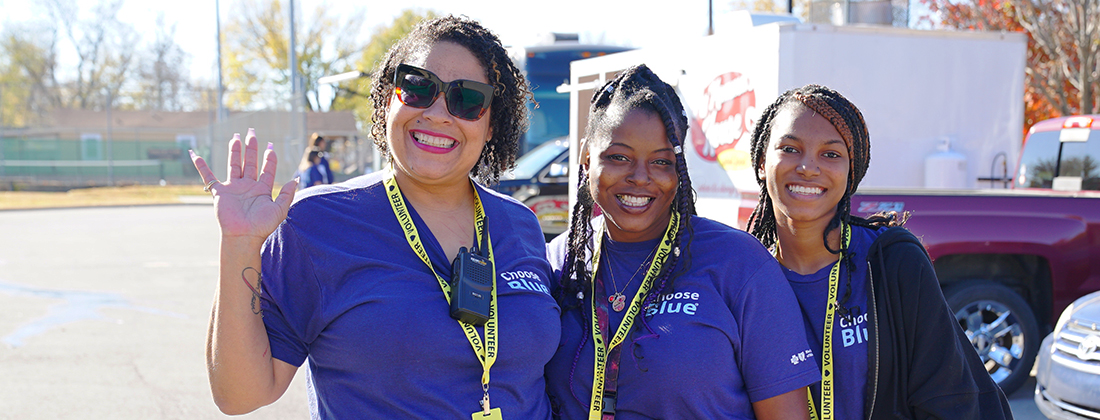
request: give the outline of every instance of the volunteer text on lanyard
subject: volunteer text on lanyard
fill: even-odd
[[[821,412],[819,416],[815,407],[812,392],[808,390],[808,401],[811,420],[831,420],[835,417],[834,398],[834,375],[832,344],[832,333],[835,314],[838,305],[837,298],[838,283],[840,267],[843,260],[843,251],[831,270],[829,276],[828,295],[823,338],[821,397]],[[848,249],[850,238],[850,225],[843,224],[843,239],[844,245],[842,249]]]
[[[483,374],[481,379],[484,396],[480,403],[483,410],[472,414],[472,419],[502,419],[500,408],[490,408],[488,386],[490,378],[489,373],[495,360],[498,347],[497,289],[494,284],[492,290],[488,321],[484,325],[485,339],[483,344],[476,329],[473,325],[458,321],[483,367]],[[436,273],[429,259],[400,191],[395,178],[391,176],[386,178],[385,183],[390,204],[413,250],[434,274],[448,303],[450,303],[450,284]],[[486,236],[489,259],[491,263],[494,282],[496,278],[491,239],[485,227],[485,214],[476,186],[472,185],[474,197],[475,227],[477,238],[480,243],[482,234]]]
[[[610,343],[605,348],[604,341],[610,323],[606,308],[604,286],[598,275],[601,246],[605,230],[602,226],[597,233],[592,262],[593,271],[592,294],[592,328],[595,353],[591,404],[589,410],[589,420],[609,420],[614,418],[616,399],[619,354],[622,350],[619,346],[625,339],[631,329],[637,315],[641,312],[644,299],[651,288],[669,254],[679,223],[679,213],[672,212],[667,228],[652,262],[642,283],[624,316],[622,321]],[[608,369],[609,358],[611,363]]]

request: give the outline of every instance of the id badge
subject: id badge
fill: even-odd
[[[483,411],[474,412],[471,416],[472,420],[502,420],[501,412],[499,408],[492,408],[488,414]]]

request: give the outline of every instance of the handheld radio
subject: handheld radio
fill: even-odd
[[[462,247],[452,263],[451,295],[450,304],[450,316],[455,319],[473,325],[483,325],[489,318],[489,312],[494,284],[492,263],[487,254],[487,241],[488,233],[487,228],[480,247],[475,246],[468,250]]]

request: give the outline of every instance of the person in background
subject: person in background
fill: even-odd
[[[323,158],[320,150],[314,148],[310,148],[306,150],[300,163],[296,175],[299,179],[298,188],[299,190],[322,184],[324,179],[322,173],[321,162]]]
[[[329,162],[327,158],[328,154],[328,148],[329,142],[316,132],[311,135],[311,147],[316,150],[320,151],[320,161],[318,169],[322,176],[321,183],[326,184],[330,184],[334,183],[334,174],[331,169]]]
[[[593,98],[585,139],[580,150],[578,195],[569,230],[548,244],[548,257],[561,283],[554,287],[562,309],[562,341],[546,370],[549,393],[563,419],[807,419],[806,386],[820,380],[799,314],[788,309],[798,304],[777,263],[751,235],[696,215],[693,192],[684,157],[688,119],[675,91],[643,64],[626,69],[599,89]],[[600,209],[602,216],[592,219],[594,209]]]
[[[852,197],[870,164],[870,137],[861,111],[838,92],[824,86],[809,85],[787,91],[763,111],[751,139],[751,160],[760,189],[759,203],[750,217],[750,232],[773,251],[797,297],[817,361],[821,365],[823,381],[811,387],[810,401],[814,419],[1008,419],[1013,418],[1006,398],[990,376],[945,301],[927,252],[916,237],[902,227],[906,214],[877,214],[865,219],[850,214]]]
[[[215,402],[227,414],[245,413],[278,400],[301,365],[305,364],[313,419],[408,418],[549,419],[550,411],[543,369],[552,356],[560,334],[559,308],[549,292],[550,269],[545,258],[545,243],[535,215],[521,203],[481,186],[496,181],[514,162],[528,119],[529,86],[494,34],[475,21],[452,16],[422,21],[381,59],[372,79],[372,138],[393,167],[337,184],[311,187],[295,196],[293,181],[285,185],[273,202],[271,194],[277,160],[269,144],[262,166],[257,158],[258,140],[251,129],[242,143],[238,135],[230,142],[229,179],[219,183],[201,157],[192,158],[213,197],[222,234],[220,273],[207,344],[208,371]]]

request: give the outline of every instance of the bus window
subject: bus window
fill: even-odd
[[[556,138],[569,136],[569,92],[561,93],[557,92],[558,87],[569,82],[570,62],[628,50],[630,48],[604,45],[590,45],[571,43],[561,43],[512,49],[513,59],[525,74],[531,85],[536,106],[531,105],[531,125],[521,144],[521,154],[529,151],[539,145]]]

